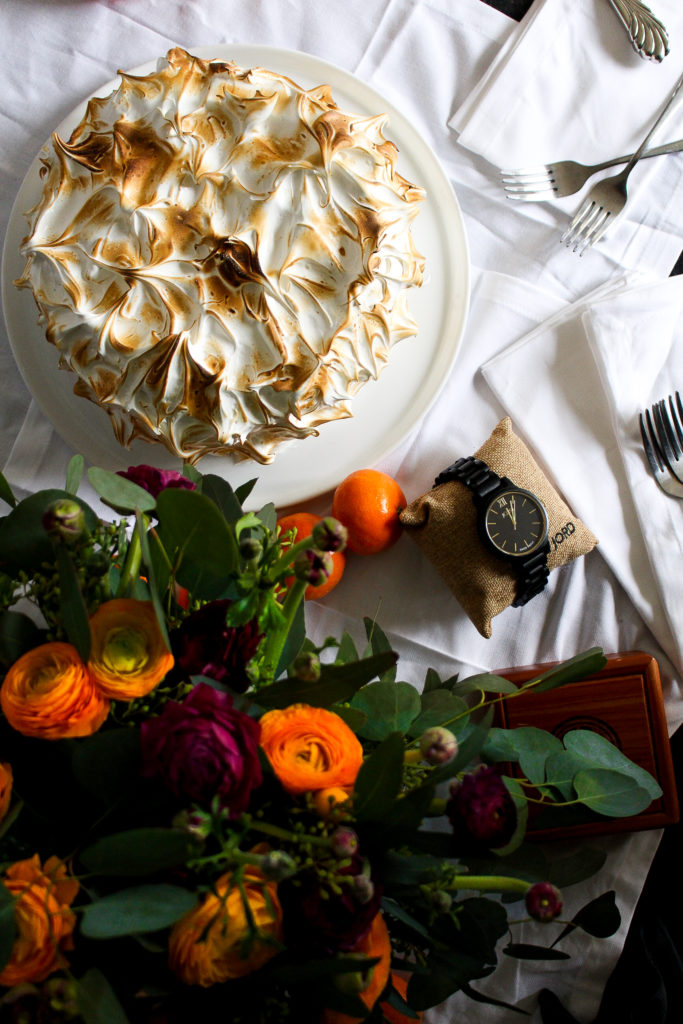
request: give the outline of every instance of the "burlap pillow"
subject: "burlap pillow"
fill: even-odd
[[[480,633],[487,638],[491,636],[491,619],[512,604],[516,596],[517,582],[514,569],[484,548],[477,530],[477,517],[471,491],[461,482],[450,481],[433,489],[412,502],[401,514],[401,523],[432,562]],[[485,461],[497,475],[509,477],[515,484],[536,494],[544,504],[548,515],[550,547],[548,566],[551,571],[592,550],[598,541],[568,507],[537,464],[527,447],[514,432],[510,418],[504,418],[475,455]]]

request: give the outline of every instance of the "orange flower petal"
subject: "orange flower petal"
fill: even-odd
[[[47,739],[57,739],[89,735],[98,730],[108,715],[110,703],[96,688],[90,674],[76,650],[70,643],[52,642],[37,647],[25,653],[9,669],[0,690],[0,706],[11,726],[24,735]]]
[[[144,696],[156,687],[172,667],[174,660],[165,643],[151,602],[128,599],[114,599],[101,605],[90,619],[92,645],[88,667],[100,692],[111,699],[127,701]]]
[[[12,795],[13,777],[12,769],[10,763],[0,763],[0,822],[5,818],[10,808]]]
[[[281,710],[269,711],[261,717],[261,745],[283,787],[292,795],[334,787],[349,787],[353,785],[363,760],[362,746],[353,732],[339,716],[325,709],[299,704]]]

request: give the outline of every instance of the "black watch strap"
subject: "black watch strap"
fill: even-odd
[[[510,480],[499,477],[483,460],[470,456],[459,459],[436,477],[434,487],[452,480],[460,481],[472,491],[474,503],[478,506],[488,502],[489,498],[502,486],[514,486]],[[515,559],[514,564],[518,579],[517,596],[512,603],[514,607],[521,607],[544,590],[549,577],[547,557],[551,548],[548,539],[543,544],[526,558]]]

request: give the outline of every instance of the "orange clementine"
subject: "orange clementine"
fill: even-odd
[[[391,1024],[414,1024],[422,1020],[422,1013],[417,1011],[417,1018],[413,1017],[409,1017],[391,1006],[386,1002],[382,1002],[381,1007],[385,1020]],[[407,988],[407,979],[403,976],[393,971],[391,977],[393,986],[401,995],[405,1000]]]
[[[381,913],[378,913],[373,920],[368,934],[353,947],[353,952],[361,953],[370,958],[380,957],[379,961],[375,966],[370,983],[367,988],[359,993],[359,997],[363,1001],[370,1011],[387,985],[390,973],[391,949],[391,941],[388,930]],[[326,1009],[323,1013],[322,1024],[356,1024],[360,1019],[334,1010]]]
[[[398,540],[402,530],[399,514],[406,505],[406,498],[399,484],[387,474],[373,469],[361,469],[350,474],[336,488],[333,499],[332,514],[347,528],[348,534],[347,548],[359,554],[369,555],[385,550]]]
[[[300,512],[281,517],[276,524],[280,527],[280,536],[284,537],[289,531],[295,530],[294,543],[310,536],[316,524],[320,522],[323,518],[312,513]],[[345,557],[343,552],[332,552],[333,571],[325,582],[320,586],[309,585],[304,592],[305,599],[316,599],[322,597],[335,587],[341,578],[345,567]],[[289,545],[289,541],[284,541],[282,548],[286,549]],[[288,585],[292,581],[288,580]]]

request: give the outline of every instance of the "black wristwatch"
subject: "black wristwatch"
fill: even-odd
[[[471,489],[477,513],[477,526],[483,543],[489,551],[513,565],[518,575],[518,590],[513,605],[517,607],[525,604],[544,589],[549,575],[547,559],[550,548],[548,537],[548,517],[542,502],[531,492],[517,486],[508,478],[499,476],[483,461],[474,457],[460,458],[436,477],[434,487],[454,479]]]

